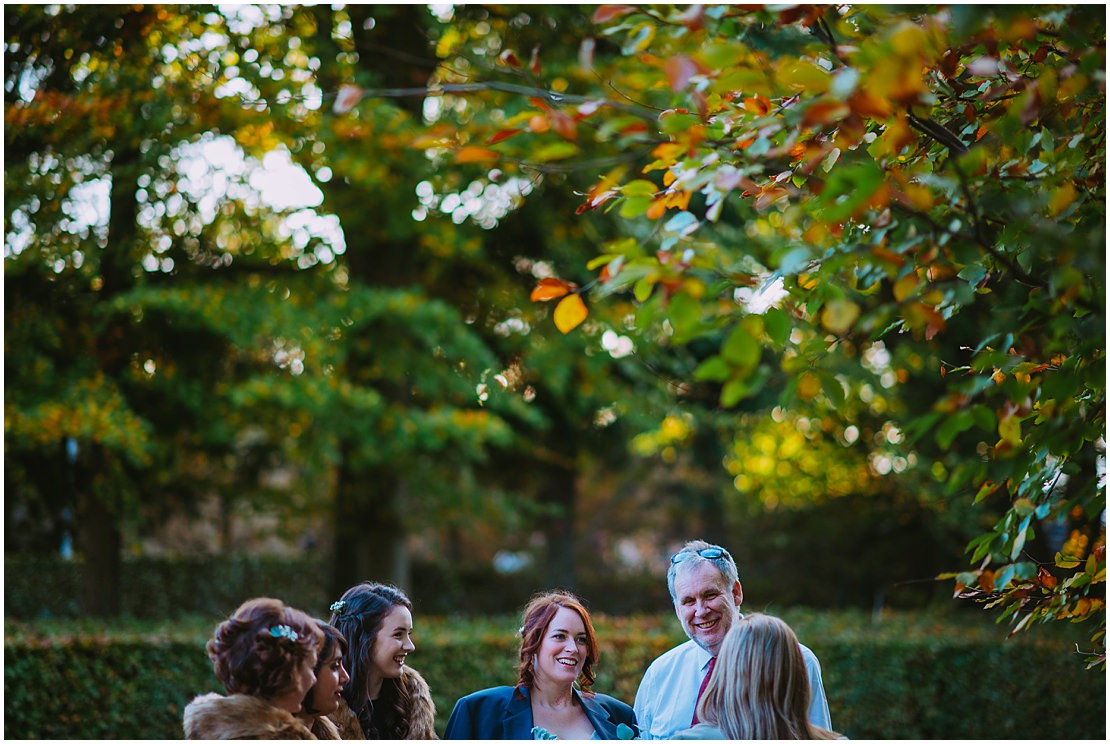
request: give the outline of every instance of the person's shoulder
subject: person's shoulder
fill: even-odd
[[[815,663],[819,664],[818,656],[807,646],[800,642],[798,644],[804,660],[808,663]]]
[[[600,704],[608,709],[618,711],[622,713],[628,713],[632,712],[632,706],[619,699],[607,694],[592,691],[587,693],[582,693],[583,697],[589,696]]]
[[[679,731],[670,737],[673,740],[721,740],[726,738],[722,730],[716,726],[704,723],[700,723],[690,728]]]
[[[699,648],[691,639],[670,649],[659,656],[649,665],[649,673],[652,669],[661,670],[682,662],[686,659],[693,650]]]
[[[464,702],[476,704],[491,701],[495,701],[510,698],[516,689],[516,687],[510,686],[497,686],[483,689],[473,692],[459,699],[460,705]]]

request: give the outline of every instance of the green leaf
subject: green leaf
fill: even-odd
[[[730,408],[734,406],[742,400],[752,394],[753,390],[747,379],[743,377],[737,377],[730,380],[723,386],[720,398],[720,404],[725,408]]]
[[[531,155],[531,159],[543,163],[569,158],[579,153],[579,146],[571,142],[560,141],[547,144],[534,151]]]
[[[835,408],[839,408],[843,407],[846,399],[843,386],[839,379],[834,375],[823,371],[820,375],[822,389],[826,396]]]
[[[659,189],[657,185],[649,180],[641,179],[636,179],[624,185],[620,190],[623,195],[627,197],[653,197]]]
[[[674,330],[674,342],[683,345],[697,335],[701,328],[702,307],[700,303],[689,295],[681,292],[671,297],[667,310],[667,315]]]
[[[621,217],[627,219],[631,219],[642,216],[650,207],[653,200],[649,197],[629,197],[621,200],[620,207],[618,212]]]
[[[973,415],[971,412],[965,409],[957,412],[953,415],[944,420],[938,429],[935,438],[937,443],[942,449],[947,450],[951,446],[952,442],[958,434],[970,428],[975,423]]]
[[[750,335],[742,326],[738,325],[733,328],[720,351],[721,356],[737,367],[744,369],[749,369],[757,364],[761,356],[761,348],[757,340]]]
[[[701,363],[695,370],[694,375],[694,379],[700,381],[724,382],[732,376],[733,369],[723,357],[719,356],[712,356]]]
[[[973,288],[977,287],[983,280],[986,276],[986,270],[982,265],[976,264],[970,264],[961,269],[957,276],[966,281]]]
[[[791,328],[791,324],[789,318],[782,310],[772,307],[764,313],[765,328],[772,341],[780,345],[784,345],[790,336]]]
[[[1013,578],[1016,571],[1016,566],[1012,564],[1006,566],[995,575],[993,584],[995,589],[1002,590],[1008,585]]]

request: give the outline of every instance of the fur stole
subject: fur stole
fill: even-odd
[[[422,676],[413,668],[406,666],[399,682],[403,685],[409,701],[409,707],[406,713],[408,724],[407,740],[428,740],[437,739],[434,726],[435,722],[435,705],[431,695],[429,686]],[[337,727],[340,739],[366,739],[357,716],[349,707],[346,701],[341,701],[339,709],[328,717]]]
[[[312,734],[319,740],[339,740],[342,738],[335,724],[327,716],[313,716],[309,727]],[[342,705],[345,705],[345,701]]]
[[[301,721],[288,711],[275,707],[259,697],[241,694],[223,695],[210,693],[198,697],[188,704],[184,713],[183,727],[186,738],[206,740],[223,739],[316,739]]]

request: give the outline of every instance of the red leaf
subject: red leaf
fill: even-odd
[[[512,67],[517,68],[521,68],[521,63],[512,50],[505,50],[500,54],[499,59],[501,62]]]
[[[488,145],[492,145],[504,140],[522,131],[519,127],[515,129],[507,129],[496,132],[487,142]]]
[[[595,23],[604,23],[632,12],[638,10],[637,6],[623,5],[601,5],[595,12],[592,21]]]
[[[565,139],[571,141],[577,141],[577,127],[575,121],[570,117],[560,112],[553,112],[549,117],[549,122],[552,130]]]

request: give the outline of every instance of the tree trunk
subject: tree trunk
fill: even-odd
[[[81,570],[82,580],[82,603],[85,614],[92,617],[113,617],[120,613],[121,557],[122,539],[115,510],[100,496],[94,493],[92,486],[94,474],[104,469],[103,454],[99,447],[95,447],[88,455],[89,464],[80,470],[77,497],[77,544],[84,557]]]
[[[410,591],[410,563],[406,548],[406,533],[401,515],[406,497],[405,481],[399,475],[385,468],[355,473],[346,463],[350,460],[346,457],[339,473],[336,491],[335,524],[335,559],[332,582],[333,594],[337,598],[351,585],[364,581],[376,581],[393,584],[406,591]]]
[[[544,569],[545,589],[563,588],[574,591],[576,584],[575,555],[575,521],[577,510],[576,472],[571,463],[552,463],[546,470],[546,477],[540,491],[540,502],[553,512],[544,518],[547,560]]]
[[[356,472],[346,451],[339,468],[336,492],[334,589],[340,593],[355,583],[366,580],[389,582],[408,592],[411,572],[403,520],[407,491],[401,464],[383,463]],[[427,8],[418,5],[374,6],[351,5],[347,8],[361,65],[375,83],[387,87],[418,87],[424,85],[435,66],[434,55],[424,53],[430,42],[423,32],[422,16]],[[417,235],[394,238],[381,229],[347,234],[346,262],[352,285],[402,287],[417,281]],[[375,199],[375,194],[335,179],[321,186],[327,206],[337,214],[345,230],[352,226],[387,225],[390,214],[373,215],[375,210],[388,210],[389,199]],[[323,85],[336,85],[342,81],[332,57],[321,64],[320,79]],[[403,405],[408,399],[408,386],[387,385],[380,392],[386,398]],[[423,97],[414,96],[398,99],[395,103],[417,117],[423,109]],[[333,17],[327,6],[320,6],[313,12],[322,31],[332,29]],[[369,361],[356,358],[349,363],[352,369]],[[333,44],[333,55],[339,51]]]

